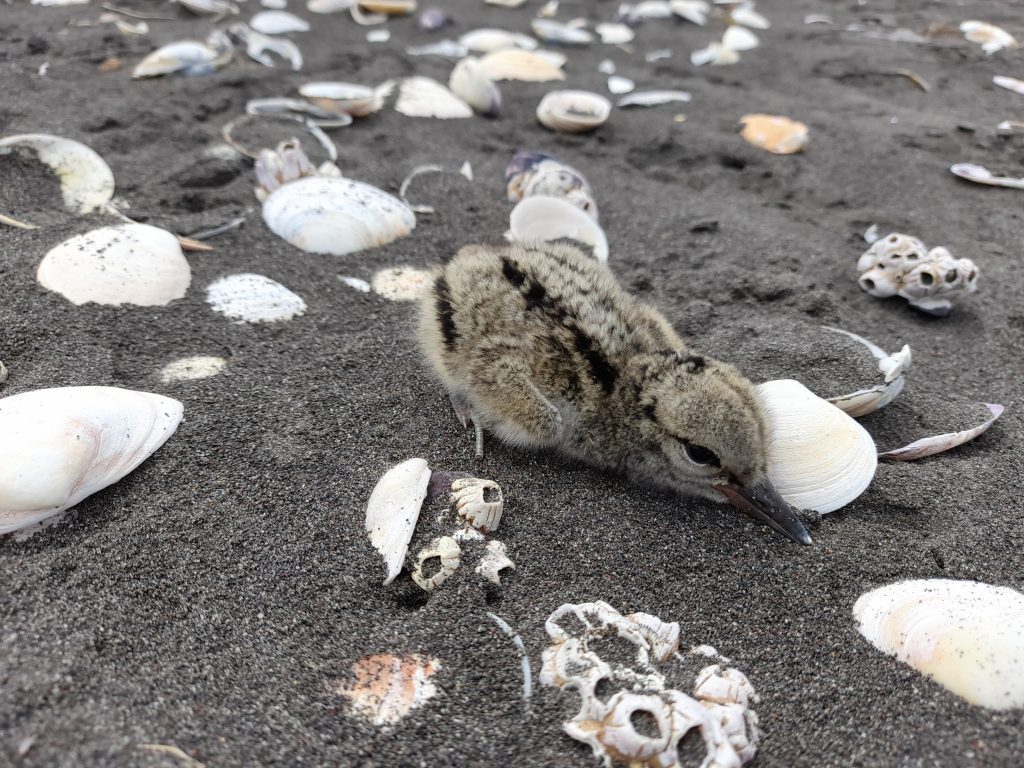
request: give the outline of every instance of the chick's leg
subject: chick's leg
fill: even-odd
[[[484,425],[494,430],[500,437],[514,444],[533,447],[544,447],[556,444],[562,436],[563,426],[561,414],[535,386],[525,363],[512,357],[505,356],[487,361],[479,361],[473,366],[472,395],[475,404],[474,415],[482,417]]]

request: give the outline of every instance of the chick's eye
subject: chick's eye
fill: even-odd
[[[696,463],[702,465],[709,465],[720,466],[720,461],[717,455],[712,451],[705,447],[686,442],[684,445],[686,452],[689,458]]]

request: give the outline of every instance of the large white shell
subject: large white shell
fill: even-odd
[[[837,510],[857,498],[872,481],[877,465],[877,453],[873,440],[864,428],[840,409],[815,395],[796,380],[775,380],[759,385],[758,392],[769,427],[769,478],[784,499],[796,507],[825,513]]]
[[[262,208],[263,219],[273,232],[300,250],[315,253],[341,255],[387,244],[409,234],[416,225],[415,215],[410,208],[395,197],[371,185],[343,178],[308,177],[283,185],[267,197]]]
[[[603,230],[589,215],[563,198],[540,195],[535,195],[521,200],[513,209],[510,215],[510,230],[514,239],[524,242],[549,241],[564,238],[574,239],[591,247],[597,260],[602,263],[607,263],[609,252],[607,239]]]
[[[257,274],[244,273],[226,276],[207,287],[207,303],[215,310],[234,320],[253,323],[283,321],[304,313],[307,306],[303,299],[272,279]]]
[[[66,138],[44,134],[19,134],[0,139],[0,154],[5,154],[20,147],[25,147],[35,152],[41,162],[48,166],[60,179],[62,195],[66,207],[78,213],[85,214],[104,207],[113,196],[115,183],[111,169],[97,153],[87,146]]]
[[[606,122],[611,112],[611,102],[602,95],[586,91],[572,90],[561,90],[548,93],[542,99],[537,108],[537,119],[546,127],[557,132],[578,133],[594,130]]]
[[[426,461],[421,458],[412,458],[394,467],[381,477],[371,495],[367,506],[365,526],[372,544],[384,558],[387,573],[383,585],[389,585],[400,572],[424,500],[426,496],[431,473]]]
[[[174,432],[182,418],[183,408],[181,402],[159,395],[109,387],[67,387],[32,391],[0,400],[0,534],[10,533],[55,516],[96,492],[120,480],[156,451]]]
[[[311,25],[303,19],[286,11],[273,10],[256,13],[249,22],[251,28],[262,34],[273,35],[309,31]]]
[[[501,110],[502,100],[500,91],[496,85],[486,74],[479,60],[474,57],[466,57],[455,65],[449,79],[449,87],[453,93],[470,105],[477,112],[487,115],[497,114]]]
[[[1024,595],[1012,589],[977,582],[940,579],[902,581],[876,589],[861,596],[852,608],[861,634],[880,650],[896,657],[973,704],[996,709],[1024,707]]]
[[[460,119],[472,117],[474,112],[469,105],[441,83],[428,77],[417,76],[403,80],[399,88],[399,94],[395,107],[396,111],[411,117],[429,117],[441,119]]]
[[[156,227],[140,224],[122,224],[101,228],[70,238],[48,252],[38,267],[37,280],[43,287],[59,293],[76,305],[91,302],[108,305],[128,304],[142,306],[164,305],[185,295],[191,281],[191,270],[174,235]]]

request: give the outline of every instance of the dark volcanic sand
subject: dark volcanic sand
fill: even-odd
[[[721,30],[654,21],[639,28],[634,55],[600,45],[569,52],[567,85],[603,90],[597,63],[607,55],[643,87],[681,87],[694,92],[692,104],[619,112],[595,135],[557,137],[535,124],[532,111],[550,84],[505,84],[506,116],[453,122],[414,120],[388,110],[334,134],[345,174],[392,190],[416,164],[473,162],[476,182],[453,175],[420,179],[415,195],[440,211],[390,247],[337,258],[300,253],[266,231],[259,217],[250,165],[203,156],[248,98],[280,95],[313,78],[373,83],[415,73],[447,79],[449,61],[404,56],[404,45],[432,40],[409,19],[392,21],[392,42],[372,46],[346,15],[316,17],[313,33],[294,35],[308,61],[300,74],[243,60],[212,76],[132,82],[129,69],[159,43],[206,35],[211,23],[169,3],[131,3],[177,19],[152,22],[146,37],[125,37],[112,26],[72,26],[101,15],[95,0],[88,7],[54,8],[0,4],[0,132],[52,132],[85,141],[109,161],[132,216],[184,233],[249,213],[244,226],[216,239],[216,252],[190,255],[194,285],[185,299],[163,308],[76,307],[34,283],[34,269],[49,247],[104,220],[70,220],[33,232],[0,229],[0,357],[12,370],[5,395],[56,385],[97,384],[164,392],[185,402],[186,420],[165,447],[127,479],[79,504],[66,522],[22,543],[0,543],[0,763],[30,766],[180,765],[133,749],[140,741],[176,744],[209,766],[595,766],[597,761],[559,727],[576,709],[576,695],[542,688],[524,715],[518,654],[484,612],[495,611],[521,633],[537,674],[547,617],[560,603],[598,600],[682,623],[684,645],[710,643],[732,658],[758,688],[764,737],[756,766],[1013,766],[1024,760],[1023,715],[977,709],[868,645],[853,626],[851,605],[867,589],[910,577],[953,577],[1024,588],[1021,470],[1024,292],[1020,278],[1021,192],[970,186],[948,174],[949,163],[969,160],[1012,175],[1023,174],[1024,134],[997,135],[995,124],[1021,115],[1020,97],[991,85],[993,74],[1024,75],[1020,50],[987,56],[954,34],[920,46],[838,31],[853,21],[886,30],[987,19],[1024,38],[1024,19],[1013,2],[765,2],[773,26],[736,67],[693,69],[687,55]],[[491,443],[481,464],[422,365],[411,333],[413,307],[350,290],[337,275],[369,277],[381,266],[436,264],[465,242],[498,241],[508,222],[501,170],[521,147],[551,152],[585,172],[596,190],[616,274],[699,345],[756,376],[820,377],[833,353],[801,348],[789,370],[784,357],[741,354],[757,331],[777,354],[785,327],[805,339],[822,323],[861,333],[892,351],[909,342],[916,356],[903,401],[864,422],[881,433],[916,440],[930,403],[1004,402],[1008,412],[984,437],[953,452],[915,464],[882,464],[868,493],[814,527],[815,546],[799,548],[726,507],[641,490],[617,478]],[[501,589],[484,589],[472,571],[474,559],[427,601],[404,575],[390,588],[363,531],[364,503],[380,474],[414,454],[441,470],[467,470],[500,482],[509,500],[499,534],[517,565]],[[975,259],[982,272],[979,291],[944,320],[865,295],[854,282],[862,231],[873,222]],[[439,695],[389,733],[356,719],[329,687],[365,654],[418,652],[440,658]],[[257,327],[233,324],[204,305],[205,285],[239,270],[266,274],[304,296],[310,309],[292,322]],[[808,123],[812,141],[802,155],[776,158],[746,144],[735,134],[738,117],[761,110]],[[230,357],[225,373],[203,381],[162,386],[155,374],[170,360],[195,353]],[[539,1],[517,12],[449,0],[458,33],[487,24],[524,30]],[[933,84],[931,94],[888,72],[906,67]],[[675,57],[646,65],[643,52],[673,47]],[[803,25],[807,13],[829,13],[838,25]],[[587,4],[594,17],[609,19],[617,2]],[[587,11],[583,3],[562,2],[564,20]],[[125,59],[119,72],[97,71],[109,56]],[[296,0],[288,10],[313,18]]]

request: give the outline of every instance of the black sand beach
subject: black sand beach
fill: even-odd
[[[733,660],[757,688],[764,737],[753,766],[1016,766],[1024,762],[1024,714],[976,708],[865,642],[850,615],[855,598],[869,589],[906,578],[956,578],[1024,588],[1022,489],[1024,282],[1019,278],[1024,192],[970,185],[948,173],[953,162],[974,162],[1024,176],[1024,132],[997,133],[995,124],[1024,114],[1023,97],[992,86],[992,75],[1024,76],[1020,49],[988,56],[956,32],[913,45],[841,30],[855,22],[876,30],[924,30],[980,17],[1024,38],[1024,14],[1013,2],[764,2],[758,6],[774,25],[734,67],[693,68],[687,56],[718,32],[668,20],[638,27],[633,55],[599,44],[567,51],[567,86],[605,91],[597,63],[607,56],[642,87],[689,89],[692,104],[618,111],[593,135],[557,136],[535,123],[534,108],[553,84],[504,83],[505,115],[456,121],[409,118],[388,109],[334,133],[344,174],[393,191],[416,164],[473,165],[474,182],[453,174],[424,176],[414,186],[414,199],[436,206],[409,238],[341,258],[301,253],[269,232],[260,218],[250,161],[213,160],[203,154],[251,97],[285,95],[310,79],[372,83],[416,73],[447,80],[451,61],[405,55],[404,47],[488,25],[526,31],[539,2],[511,12],[472,0],[443,0],[457,26],[439,34],[420,32],[412,17],[390,21],[391,42],[371,45],[347,14],[315,16],[294,0],[288,10],[315,22],[313,32],[292,35],[307,59],[300,73],[240,59],[215,75],[132,81],[130,68],[159,44],[206,34],[212,23],[170,3],[123,0],[117,5],[173,16],[140,37],[123,36],[112,25],[74,26],[103,12],[93,3],[56,9],[0,2],[0,133],[46,132],[83,141],[108,160],[133,218],[186,234],[245,213],[245,226],[211,240],[215,252],[188,254],[194,279],[186,299],[158,308],[75,306],[34,282],[37,263],[58,241],[110,221],[56,216],[32,232],[0,227],[0,358],[11,370],[0,396],[63,385],[107,385],[163,393],[185,403],[185,421],[164,447],[130,476],[79,504],[63,523],[23,542],[0,541],[0,764],[22,766],[173,766],[184,762],[135,748],[140,743],[174,744],[207,766],[597,766],[588,749],[560,731],[577,707],[576,695],[540,687],[524,713],[517,651],[485,613],[495,612],[521,633],[537,676],[548,614],[563,603],[597,600],[681,623],[683,646],[709,643]],[[698,348],[735,364],[755,381],[782,376],[837,386],[855,373],[811,343],[823,323],[862,334],[891,352],[908,343],[915,354],[905,393],[893,405],[862,421],[885,449],[974,420],[973,402],[1003,403],[1008,411],[987,434],[951,452],[913,464],[882,464],[866,494],[811,526],[814,546],[798,547],[729,508],[653,492],[549,456],[518,451],[490,440],[482,462],[421,361],[413,334],[414,306],[351,290],[338,276],[369,278],[383,266],[434,266],[465,243],[499,242],[508,222],[502,169],[519,148],[550,152],[583,171],[594,187],[611,250],[609,265],[625,286],[660,308]],[[501,483],[508,501],[498,537],[516,564],[501,588],[485,587],[468,562],[429,599],[403,574],[390,586],[363,529],[366,499],[385,470],[415,455],[437,470],[466,471]],[[970,257],[980,266],[979,290],[941,320],[859,290],[855,265],[872,222]],[[441,659],[437,696],[389,731],[355,718],[333,689],[362,655],[410,651]],[[266,274],[305,298],[309,309],[292,321],[260,326],[234,324],[205,305],[205,286],[236,271]],[[811,126],[803,154],[772,157],[737,136],[737,118],[752,111],[788,115]],[[2,211],[26,218],[52,181],[0,158]],[[225,372],[205,380],[162,385],[157,371],[178,357],[203,354],[229,358]],[[563,2],[558,18],[611,19],[617,2]],[[437,505],[424,510],[411,552],[439,533]],[[933,86],[927,94],[894,70],[911,69]],[[649,65],[644,52],[671,47],[676,55]],[[835,25],[802,23],[812,13],[830,14]],[[97,71],[111,56],[125,61],[117,71]],[[261,7],[247,0],[243,21]]]

